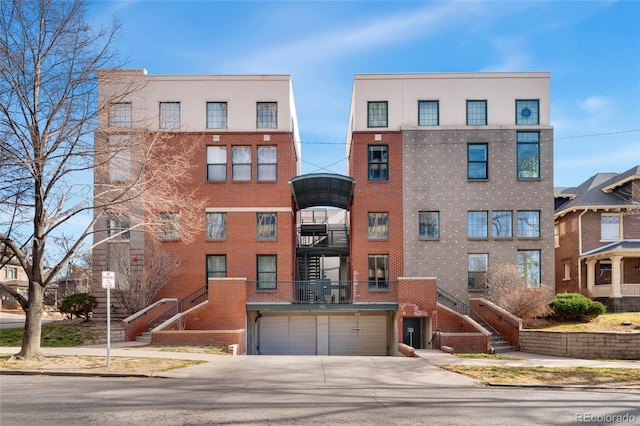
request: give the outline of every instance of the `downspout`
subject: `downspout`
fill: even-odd
[[[579,290],[582,289],[581,264],[581,257],[583,252],[582,231],[582,217],[589,209],[585,209],[578,217],[578,228],[579,248],[579,252],[577,260],[578,288]]]

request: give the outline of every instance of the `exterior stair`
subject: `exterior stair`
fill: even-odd
[[[490,326],[484,321],[480,320],[481,321],[477,321],[481,326],[492,333],[492,339],[493,353],[496,354],[511,352],[516,351],[516,348],[502,338],[502,336],[498,333]]]
[[[146,344],[151,344],[151,332],[143,332],[141,335],[136,337],[136,341],[139,342],[148,343]]]

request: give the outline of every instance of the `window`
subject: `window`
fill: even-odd
[[[209,129],[223,129],[227,128],[227,102],[207,102],[206,107],[206,127]]]
[[[160,240],[180,240],[179,231],[179,213],[160,213]]]
[[[206,240],[225,240],[227,236],[227,220],[226,213],[206,213]]]
[[[418,101],[418,126],[439,126],[439,101]]]
[[[368,150],[368,180],[388,180],[388,145],[369,145]]]
[[[516,125],[539,125],[539,100],[516,100]]]
[[[540,211],[517,211],[517,236],[520,238],[540,238]]]
[[[471,143],[467,145],[468,157],[468,179],[479,179],[483,180],[488,179],[488,145],[485,143]]]
[[[232,146],[232,180],[237,181],[251,181],[251,146]]]
[[[388,239],[388,213],[384,212],[378,213],[368,213],[368,239]]]
[[[468,211],[468,238],[488,238],[488,211]]]
[[[563,264],[564,270],[564,275],[563,280],[566,281],[571,279],[571,275],[570,272],[571,270],[570,265],[569,263],[565,263]]]
[[[180,102],[160,102],[160,116],[159,125],[160,129],[180,129]]]
[[[493,238],[512,238],[512,223],[513,223],[511,211],[492,211],[492,234]]]
[[[9,279],[17,279],[17,275],[18,271],[16,267],[6,266],[5,269],[4,274],[4,278]]]
[[[113,182],[120,182],[129,181],[131,177],[131,157],[130,152],[129,137],[125,135],[109,135],[109,149],[111,156],[109,163],[109,179]]]
[[[114,127],[127,128],[132,126],[132,104],[128,102],[124,102],[120,103],[114,103],[110,104],[108,122],[109,126]]]
[[[602,213],[601,216],[601,240],[617,240],[622,239],[621,216],[617,214],[606,214]]]
[[[368,270],[369,268],[368,276],[369,290],[388,290],[388,255],[368,255]]]
[[[557,223],[555,224],[554,225],[554,247],[556,248],[560,247],[560,231],[559,229],[560,227],[558,223]]]
[[[439,211],[424,211],[419,213],[419,239],[440,239],[439,230]]]
[[[520,179],[536,179],[540,177],[539,162],[539,132],[517,132],[517,168],[518,166],[517,177]]]
[[[611,284],[612,272],[612,263],[609,261],[598,261],[598,274],[594,283],[600,285],[603,284]]]
[[[115,218],[109,218],[107,221],[107,235],[115,240],[129,240],[130,236],[130,230],[129,232],[130,225],[128,222]]]
[[[257,213],[256,218],[256,234],[258,240],[277,240],[277,213]]]
[[[257,290],[275,290],[277,287],[277,255],[257,255]]]
[[[468,289],[475,290],[483,290],[486,286],[486,278],[488,267],[488,254],[485,253],[481,254],[468,254]]]
[[[226,181],[226,168],[227,160],[226,147],[222,146],[207,146],[207,181]]]
[[[226,277],[226,255],[206,255],[207,278],[217,278]]]
[[[467,125],[472,126],[487,125],[487,100],[467,100]]]
[[[388,101],[377,101],[373,102],[367,102],[368,110],[368,125],[367,127],[371,128],[388,127]]]
[[[277,146],[258,146],[257,151],[257,177],[258,181],[277,181]]]
[[[528,287],[540,287],[540,250],[518,250],[517,255],[517,263],[520,276],[525,278]]]
[[[257,129],[277,129],[277,102],[257,102]]]

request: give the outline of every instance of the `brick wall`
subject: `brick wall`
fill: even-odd
[[[636,360],[640,359],[640,333],[608,332],[578,332],[556,331],[522,330],[520,334],[520,351],[555,356],[591,359],[629,359]]]
[[[490,353],[491,349],[491,338],[479,333],[439,333],[434,337],[433,348],[442,348],[443,346],[447,346],[453,349],[453,352],[460,353]]]
[[[185,329],[190,330],[233,330],[246,328],[246,280],[238,278],[223,278],[215,279],[213,278],[209,280],[208,303],[200,308],[189,313],[186,318]]]
[[[200,346],[225,346],[238,344],[238,354],[246,354],[246,330],[183,330],[179,331],[173,330],[155,332],[152,335],[152,345],[165,346],[195,345]]]
[[[485,299],[479,298],[470,299],[470,307],[481,316],[481,318],[499,332],[503,339],[507,341],[513,346],[518,348],[519,342],[519,333],[522,327],[522,320],[500,307]],[[470,316],[474,317],[473,312]],[[479,320],[477,317],[473,319]]]
[[[171,306],[175,304],[178,301],[175,299],[167,299],[167,300],[149,308],[146,308],[135,315],[123,321],[125,330],[126,338],[127,341],[134,341],[137,336],[144,332],[148,331],[149,323],[151,321]]]
[[[485,330],[480,329],[478,324],[468,316],[464,316],[438,303],[436,313],[436,318],[434,326],[434,330],[441,330],[433,336],[432,348],[440,348],[445,345],[453,348],[454,352],[468,352],[489,353],[491,349],[491,333]]]

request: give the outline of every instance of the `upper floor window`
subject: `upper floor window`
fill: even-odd
[[[540,238],[540,211],[517,211],[517,236],[520,238]]]
[[[257,255],[257,290],[275,290],[277,286],[277,255]]]
[[[109,109],[108,124],[112,127],[117,127],[126,128],[132,126],[132,104],[129,102],[121,102],[117,103],[112,103]]]
[[[160,129],[180,129],[180,102],[160,102],[160,112],[159,125]]]
[[[179,213],[160,213],[160,240],[177,240],[180,238],[179,233]]]
[[[207,278],[219,278],[226,277],[226,255],[206,255]]]
[[[18,271],[17,267],[5,266],[4,271],[4,278],[9,279],[17,279]]]
[[[418,101],[418,126],[439,126],[439,101],[434,100],[432,101]]]
[[[368,180],[388,180],[388,145],[368,145]]]
[[[512,238],[512,225],[513,221],[512,216],[512,211],[492,211],[492,234],[493,238]]]
[[[540,178],[540,157],[539,136],[539,132],[517,132],[517,179],[535,179]]]
[[[207,108],[206,113],[207,121],[205,126],[209,129],[223,129],[227,128],[227,102],[207,102],[206,107]]]
[[[622,239],[622,222],[620,214],[614,214],[602,213],[601,216],[601,240],[617,240]]]
[[[257,129],[277,129],[277,102],[257,102]]]
[[[208,212],[206,215],[206,240],[225,240],[227,235],[227,220],[226,213],[219,213]]]
[[[468,211],[468,238],[488,238],[488,211]]]
[[[371,128],[384,127],[388,127],[388,101],[371,101],[367,103],[368,108],[368,125],[367,127]]]
[[[557,222],[555,225],[554,223],[554,247],[556,248],[560,247],[560,226]]]
[[[129,232],[130,225],[127,221],[115,218],[108,218],[107,221],[107,234],[108,236],[118,240],[129,240],[130,236],[130,230]]]
[[[226,181],[226,170],[227,160],[226,147],[222,146],[207,146],[207,181]]]
[[[125,135],[109,135],[109,150],[111,154],[111,157],[109,161],[109,179],[113,182],[122,182],[130,180],[131,176],[131,161],[129,136]]]
[[[439,211],[420,211],[419,214],[419,239],[440,239],[439,230]]]
[[[377,213],[368,213],[368,239],[388,239],[388,212],[379,212]]]
[[[467,125],[472,126],[487,125],[487,100],[467,100]]]
[[[251,146],[232,146],[232,180],[237,181],[251,181]]]
[[[258,146],[257,151],[257,177],[258,181],[277,181],[277,146]]]
[[[539,287],[541,282],[541,275],[540,250],[518,250],[517,255],[517,263],[519,272],[521,277],[525,278],[528,287]]]
[[[539,100],[516,100],[516,125],[539,125]]]
[[[388,255],[368,255],[368,283],[370,290],[388,290],[389,273],[388,269],[389,265],[389,259]]]
[[[483,290],[486,286],[486,278],[488,267],[488,258],[489,256],[486,252],[481,254],[468,254],[468,289],[477,290]]]
[[[468,159],[468,179],[472,180],[476,179],[481,180],[486,180],[488,177],[488,145],[485,143],[471,143],[467,145]]]
[[[256,218],[256,235],[258,240],[277,240],[277,213],[257,213]]]

